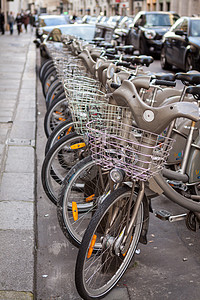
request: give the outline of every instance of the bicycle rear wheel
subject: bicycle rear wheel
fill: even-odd
[[[82,241],[77,258],[75,273],[75,281],[77,289],[81,297],[88,300],[100,299],[106,295],[118,282],[128,267],[133,257],[137,247],[142,230],[144,215],[143,202],[141,202],[137,215],[135,223],[127,240],[124,249],[120,251],[120,236],[123,235],[124,230],[128,216],[128,205],[131,194],[131,189],[127,187],[122,187],[110,194],[103,203],[99,206],[89,224]],[[132,212],[137,195],[138,194],[134,194],[130,212]],[[99,249],[96,253],[92,252],[94,244]]]

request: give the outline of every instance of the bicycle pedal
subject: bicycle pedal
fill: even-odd
[[[164,221],[169,220],[170,215],[171,216],[170,212],[169,212],[165,210],[158,210],[160,211],[156,211],[155,214],[156,217]]]

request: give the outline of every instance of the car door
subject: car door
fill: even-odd
[[[141,14],[140,16],[139,14],[137,19],[135,19],[133,26],[129,26],[131,27],[131,44],[137,49],[139,49],[140,33],[141,35],[140,25],[141,27],[144,23],[145,25],[145,15]]]
[[[187,18],[183,18],[181,22],[177,25],[177,27],[173,29],[174,36],[173,36],[171,41],[172,45],[172,55],[174,62],[174,64],[178,67],[183,68],[184,64],[185,56],[185,50],[187,46],[187,42],[188,26],[188,20]]]

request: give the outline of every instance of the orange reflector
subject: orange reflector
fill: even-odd
[[[47,84],[48,88],[50,85],[48,82]]]
[[[95,194],[91,195],[90,196],[86,198],[86,202],[89,202],[93,200],[95,195]]]
[[[58,136],[58,141],[60,138],[60,136]]]
[[[93,237],[90,244],[87,256],[87,258],[90,258],[92,254],[94,247],[97,237],[97,235],[93,235]]]
[[[72,128],[72,127],[71,125],[67,131],[66,135],[67,135],[71,132]]]
[[[123,256],[126,256],[128,249],[127,249],[125,253],[122,253]],[[133,238],[133,236],[131,236],[131,239],[130,244]]]
[[[61,115],[62,113],[58,111],[57,111],[54,113]]]
[[[76,143],[78,144],[71,145],[70,148],[73,149],[78,149],[86,146],[86,144],[84,143]]]
[[[52,99],[53,101],[55,97],[55,94],[53,94]]]
[[[60,121],[66,121],[66,119],[60,117],[59,120]]]
[[[76,202],[72,202],[72,210],[74,221],[77,221],[78,219],[78,212],[77,203]]]

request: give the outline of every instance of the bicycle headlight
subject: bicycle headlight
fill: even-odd
[[[115,73],[114,72],[113,79],[113,83],[115,83],[119,85],[121,85],[121,80],[119,76]]]
[[[121,169],[115,168],[111,170],[110,173],[111,180],[116,183],[118,183],[122,182],[125,176],[125,172]]]
[[[115,66],[116,65],[112,64],[108,67],[107,72],[107,78],[111,79],[113,77],[115,70]]]
[[[40,27],[38,30],[38,34],[41,35],[43,34],[43,31]]]
[[[156,32],[153,30],[147,30],[145,31],[144,32],[144,36],[148,39],[154,39],[155,35],[156,37]]]

